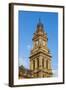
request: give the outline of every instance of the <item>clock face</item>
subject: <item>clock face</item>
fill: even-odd
[[[39,39],[39,43],[42,44],[42,39]]]
[[[40,41],[36,41],[35,43],[36,47],[39,43],[40,44],[44,46],[46,45],[46,42],[41,39],[38,40]]]
[[[39,43],[43,45],[44,47],[46,43],[44,40],[40,39],[39,38]]]

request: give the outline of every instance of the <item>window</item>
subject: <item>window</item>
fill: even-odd
[[[48,70],[48,60],[46,60],[46,67]]]
[[[37,58],[37,68],[39,68],[39,58]]]
[[[33,71],[35,68],[35,60],[33,60]]]
[[[44,57],[42,60],[42,66],[44,69]]]

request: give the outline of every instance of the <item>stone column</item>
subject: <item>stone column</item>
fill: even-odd
[[[44,68],[46,68],[46,58],[44,58]]]
[[[30,69],[33,70],[33,60],[31,60],[30,63]]]
[[[48,60],[48,69],[51,69],[51,62],[52,61]]]

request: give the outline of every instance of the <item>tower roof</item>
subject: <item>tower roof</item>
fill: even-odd
[[[44,30],[43,24],[42,23],[39,17],[39,21],[37,25],[37,26],[36,30],[37,28],[36,32],[35,32],[32,40],[35,40],[39,38],[40,37],[45,38],[47,41],[47,36]]]
[[[37,32],[36,30],[37,34],[39,32],[44,32],[43,29],[43,25],[39,17],[39,21],[37,25]]]
[[[41,21],[39,17],[39,24],[38,22],[37,27],[42,27],[43,29],[43,23],[42,25]]]

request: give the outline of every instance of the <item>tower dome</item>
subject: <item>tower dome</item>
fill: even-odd
[[[39,21],[37,25],[37,33],[40,32],[44,32],[43,29],[43,23],[42,25],[41,21],[39,17]]]

